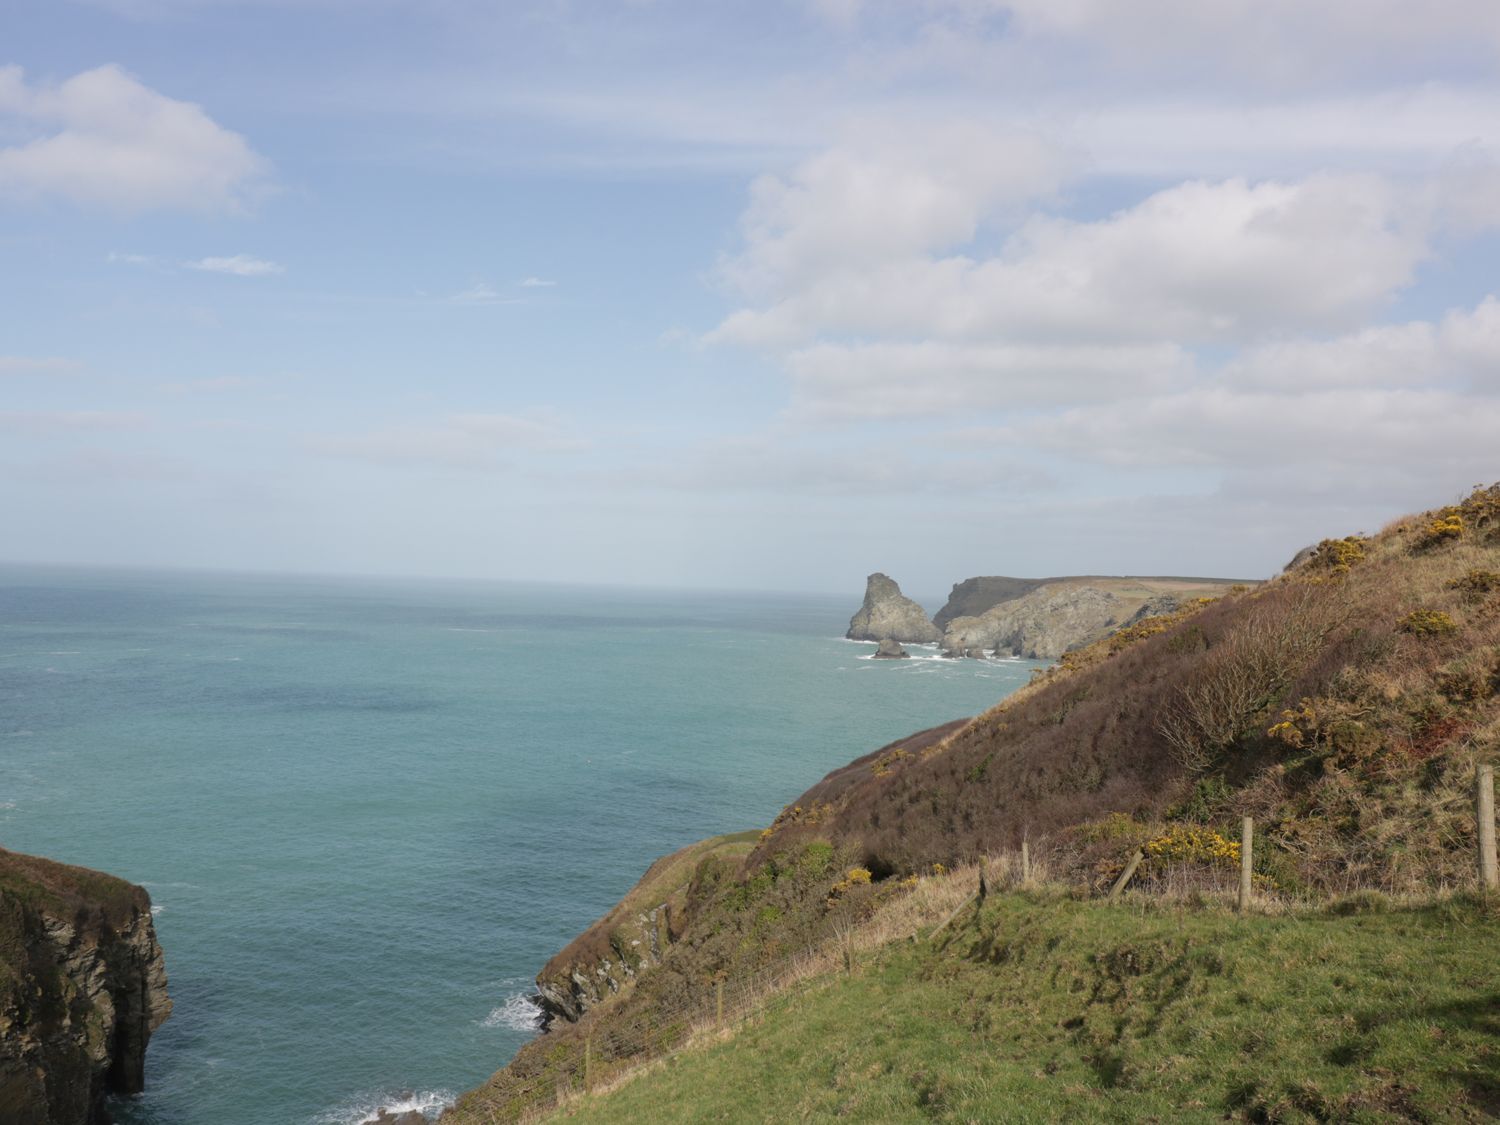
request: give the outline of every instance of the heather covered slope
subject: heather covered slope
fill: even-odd
[[[1024,834],[1054,840],[1100,818],[1228,820],[1241,811],[1257,814],[1274,846],[1266,854],[1289,889],[1363,883],[1410,890],[1459,880],[1470,860],[1468,788],[1475,757],[1500,753],[1500,488],[1479,491],[1462,505],[1401,520],[1373,538],[1329,540],[1307,561],[1275,581],[1146,621],[1065,658],[1030,687],[917,753],[894,749],[836,772],[805,793],[782,817],[751,863],[801,839],[822,838],[857,850],[876,874],[903,872],[1017,846]]]
[[[987,854],[1011,853],[1025,838],[1056,880],[1085,895],[1114,877],[1134,849],[1149,842],[1188,841],[1179,859],[1212,868],[1243,813],[1257,818],[1257,884],[1265,894],[1296,900],[1364,886],[1413,893],[1472,884],[1475,824],[1471,796],[1475,761],[1500,756],[1500,487],[1478,491],[1461,505],[1401,520],[1374,537],[1331,540],[1279,579],[1139,622],[1065,658],[1030,685],[980,717],[913,735],[835,771],[786,808],[743,861],[709,854],[691,874],[669,944],[655,966],[574,1025],[558,1025],[452,1112],[454,1121],[485,1120],[537,1107],[580,1080],[588,1058],[604,1074],[671,1048],[711,1002],[716,981],[744,979],[901,901],[913,875]],[[1153,855],[1137,879],[1148,888],[1182,873]]]

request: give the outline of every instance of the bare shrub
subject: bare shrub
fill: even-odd
[[[1322,648],[1327,638],[1349,615],[1351,603],[1341,587],[1305,586],[1277,601],[1267,600],[1224,636],[1205,658],[1201,669],[1183,686],[1158,720],[1157,727],[1179,765],[1191,772],[1203,772],[1217,763],[1227,749],[1255,725],[1257,720],[1282,699],[1295,678]]]

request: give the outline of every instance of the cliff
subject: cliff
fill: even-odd
[[[140,1093],[144,1084],[144,1058],[149,1038],[170,1013],[162,951],[156,940],[146,890],[105,874],[0,849],[0,1120],[9,1125],[106,1125],[106,1095]]]
[[[1192,596],[1171,613],[1143,616],[1062,659],[984,714],[912,735],[836,769],[782,811],[745,856],[679,853],[685,868],[663,947],[572,1022],[561,1021],[445,1115],[445,1124],[510,1120],[552,1104],[561,1090],[593,1087],[681,1044],[695,1020],[714,1019],[717,981],[754,983],[786,966],[799,950],[842,942],[853,924],[879,925],[931,873],[985,856],[1011,858],[1024,839],[1043,849],[1050,878],[1079,900],[1102,892],[1134,852],[1184,838],[1230,842],[1245,814],[1256,822],[1256,887],[1303,902],[1362,887],[1413,895],[1473,885],[1476,824],[1472,797],[1476,764],[1500,758],[1500,484],[1447,508],[1400,520],[1377,536],[1326,540],[1288,572],[1258,587],[1226,586],[1221,597]],[[1136,885],[1170,887],[1184,860],[1168,850],[1141,865]],[[1008,963],[1015,947],[1008,943],[978,950],[986,965]],[[595,949],[610,931],[608,921],[592,930]],[[1164,591],[1142,590],[1142,605]]]
[[[971,579],[954,587],[954,594],[935,620],[945,623],[941,644],[945,654],[954,657],[996,655],[1055,660],[1145,616],[1165,614],[1194,598],[1217,598],[1239,583],[1227,579],[1091,576],[1029,580],[998,577]]]
[[[1171,612],[1181,604],[1173,594],[1155,594],[1147,598],[1088,582],[1061,581],[1045,584],[1016,599],[1006,601],[978,616],[963,616],[950,619],[941,643],[945,654],[952,656],[980,655],[1015,656],[1041,660],[1055,660],[1068,651],[1092,643],[1114,629],[1146,616]]]
[[[927,617],[920,605],[903,595],[897,583],[882,573],[868,575],[866,592],[862,606],[852,618],[845,636],[850,639],[876,641],[889,640],[908,643],[933,643],[940,639],[941,633]]]
[[[959,617],[977,617],[1001,603],[1021,597],[1045,583],[1057,579],[1027,579],[1003,576],[981,576],[967,579],[954,585],[945,604],[932,619],[935,626],[945,631],[951,621]]]
[[[555,955],[537,976],[537,999],[547,1024],[558,1019],[575,1022],[600,1003],[621,990],[659,962],[670,942],[680,937],[687,914],[687,887],[700,862],[711,857],[738,863],[752,848],[759,833],[747,832],[708,839],[655,861],[632,890],[611,910]]]

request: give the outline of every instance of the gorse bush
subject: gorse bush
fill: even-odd
[[[1458,625],[1447,612],[1423,609],[1411,612],[1400,621],[1400,631],[1413,635],[1427,637],[1442,636],[1457,633]]]
[[[1477,602],[1482,601],[1491,594],[1500,590],[1500,572],[1474,568],[1459,578],[1454,579],[1447,584],[1448,589],[1458,591],[1466,602]]]
[[[1266,602],[1225,635],[1219,645],[1210,649],[1199,671],[1178,691],[1176,699],[1158,721],[1158,729],[1179,764],[1191,772],[1202,772],[1218,764],[1227,750],[1257,726],[1257,720],[1282,698],[1294,679],[1321,648],[1328,634],[1342,622],[1348,611],[1342,599],[1315,586],[1305,586],[1283,602]]]
[[[1150,859],[1160,861],[1181,861],[1231,867],[1239,864],[1241,853],[1240,844],[1211,829],[1196,825],[1178,824],[1146,843],[1143,850]]]
[[[1366,558],[1366,547],[1369,541],[1365,536],[1350,536],[1338,539],[1324,539],[1318,544],[1310,561],[1310,565],[1313,569],[1323,571],[1333,575],[1347,574],[1353,566]]]
[[[1462,539],[1466,529],[1463,517],[1458,508],[1448,508],[1439,513],[1438,517],[1428,524],[1416,543],[1417,549],[1430,549],[1453,540]]]

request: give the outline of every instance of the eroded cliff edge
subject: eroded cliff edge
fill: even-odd
[[[100,872],[0,849],[0,1120],[10,1125],[108,1125],[107,1094],[135,1094],[143,1089],[145,1052],[151,1036],[171,1012],[163,956],[152,922],[149,894],[142,888]]]

